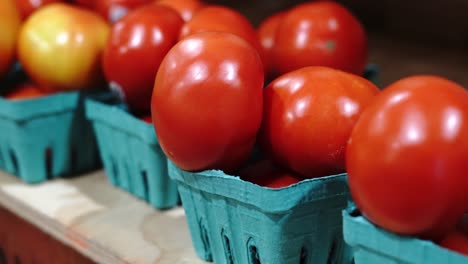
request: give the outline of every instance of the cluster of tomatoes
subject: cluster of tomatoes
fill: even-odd
[[[270,16],[256,30],[240,12],[223,6],[208,4],[195,0],[105,0],[91,1],[75,0],[74,4],[55,1],[2,0],[0,4],[0,76],[4,75],[17,58],[35,86],[22,85],[11,93],[11,98],[38,96],[54,92],[99,87],[105,83],[125,100],[133,113],[143,116],[152,113],[145,121],[153,122],[161,146],[168,158],[181,168],[190,171],[220,169],[260,185],[273,188],[285,187],[305,179],[347,172],[352,196],[361,212],[374,223],[396,233],[432,239],[447,247],[468,254],[468,229],[463,218],[468,206],[468,92],[458,84],[438,76],[412,76],[398,81],[380,91],[375,85],[362,77],[367,61],[367,40],[362,24],[344,7],[332,1],[310,1]],[[261,149],[262,159],[254,164],[246,164],[255,148]]]

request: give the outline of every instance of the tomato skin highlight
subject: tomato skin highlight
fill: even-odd
[[[274,63],[281,74],[283,74],[307,66],[324,66],[333,68],[359,75],[364,74],[364,69],[367,63],[367,37],[363,27],[357,19],[345,8],[340,4],[330,1],[318,1],[301,4],[289,10],[285,15],[277,30],[276,34],[275,45],[273,55]]]
[[[260,142],[264,151],[277,163],[283,167],[288,168],[306,178],[310,178],[341,173],[345,171],[345,153],[346,145],[352,129],[364,108],[372,101],[379,91],[377,87],[364,78],[340,71],[324,67],[306,67],[280,76],[267,86],[264,91],[264,106],[262,127],[260,135]]]
[[[170,49],[177,42],[179,32],[183,24],[183,21],[176,11],[164,6],[148,5],[134,10],[115,24],[111,31],[109,39],[103,53],[102,64],[107,81],[115,88],[120,90],[123,94],[125,100],[132,110],[139,112],[147,112],[150,110],[151,98],[155,77],[160,64],[164,57]]]
[[[466,174],[468,163],[468,92],[459,85],[446,79],[434,76],[413,76],[397,81],[386,88],[364,112],[354,128],[348,145],[346,159],[350,189],[353,198],[361,212],[374,223],[393,232],[406,235],[418,235],[424,238],[437,239],[453,228],[468,208],[467,201],[468,178]]]
[[[227,172],[231,172],[237,169],[248,157],[252,150],[261,121],[262,109],[263,65],[257,52],[244,40],[230,33],[218,32],[203,32],[188,37],[177,43],[167,54],[158,71],[153,91],[151,111],[156,132],[162,148],[170,160],[183,169],[190,171],[197,171],[205,169],[221,169]]]

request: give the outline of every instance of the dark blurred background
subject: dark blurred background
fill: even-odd
[[[386,85],[402,77],[415,74],[437,74],[456,81],[468,88],[468,0],[352,0],[337,0],[348,7],[364,24],[369,35],[370,53],[370,62],[378,64],[381,70],[380,85]],[[212,0],[206,2],[217,3],[233,7],[240,11],[250,19],[254,25],[258,25],[263,19],[274,12],[288,8],[299,3],[306,2],[302,0],[236,0]]]

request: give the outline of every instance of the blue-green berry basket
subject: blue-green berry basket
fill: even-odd
[[[184,171],[169,161],[169,176],[177,182],[195,250],[200,258],[217,263],[274,264],[347,264],[352,263],[352,253],[343,240],[341,211],[346,207],[349,200],[349,193],[345,174],[305,180],[288,187],[277,189],[266,188],[242,180],[238,177],[227,175],[221,171],[212,170],[195,173]]]
[[[353,249],[355,257],[355,264],[464,264],[468,263],[468,257],[464,256],[441,247],[432,242],[411,237],[404,237],[384,230],[376,226],[363,217],[354,206],[342,212],[343,220],[343,231],[345,240]]]
[[[18,177],[28,183],[38,183],[57,177],[78,174],[98,168],[100,163],[94,135],[91,125],[84,116],[84,97],[103,95],[92,95],[86,92],[68,92],[26,100],[12,101],[0,97],[0,168]]]
[[[88,119],[91,120],[96,134],[100,153],[108,179],[113,185],[125,190],[135,196],[146,201],[154,207],[160,209],[170,208],[178,204],[179,199],[176,183],[169,179],[167,168],[167,160],[159,145],[153,126],[135,117],[120,107],[106,105],[89,99],[86,103],[86,114]]]

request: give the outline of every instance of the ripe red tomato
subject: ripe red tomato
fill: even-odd
[[[447,235],[443,238],[439,244],[443,247],[467,256],[468,256],[468,235],[465,234],[459,231],[452,231]]]
[[[155,129],[162,148],[169,159],[184,170],[195,171],[206,169],[222,169],[229,173],[238,168],[248,157],[253,147],[261,121],[262,109],[263,66],[258,53],[244,40],[232,34],[221,32],[203,32],[187,37],[176,44],[165,57],[158,71],[154,87],[152,101],[152,113]]]
[[[34,11],[43,6],[51,3],[62,2],[62,0],[15,0],[22,19],[29,17],[29,15],[33,13]]]
[[[145,116],[140,119],[147,123],[151,123],[150,124],[152,123],[152,119],[151,115],[147,115],[149,116]]]
[[[15,57],[15,49],[17,38],[20,28],[21,22],[19,14],[13,0],[1,0],[0,3],[0,69],[0,79],[7,73],[14,61]]]
[[[183,21],[177,12],[170,8],[164,6],[152,5],[148,5],[136,9],[120,20],[113,26],[108,43],[104,50],[102,63],[106,79],[111,83],[111,87],[118,89],[123,93],[124,98],[132,110],[141,111],[150,111],[151,98],[155,77],[160,64],[166,54],[169,50],[178,40],[178,35],[183,24]]]
[[[275,45],[275,38],[277,29],[285,13],[281,12],[272,15],[264,20],[259,26],[257,30],[258,37],[262,48],[263,57],[267,68],[267,73],[271,78],[275,77],[277,71],[272,60],[273,56],[273,49]]]
[[[436,239],[447,230],[453,228],[468,208],[467,198],[468,180],[466,173],[468,166],[468,92],[455,83],[439,77],[431,76],[413,76],[396,82],[385,89],[364,112],[354,128],[349,143],[346,156],[349,183],[353,199],[364,215],[379,226],[400,234],[421,235],[426,238]]]
[[[272,188],[280,188],[289,186],[296,183],[300,181],[300,178],[293,174],[277,166],[270,160],[262,160],[253,164],[240,172],[239,175],[243,180],[251,182],[261,186]]]
[[[18,58],[29,77],[43,89],[50,91],[83,89],[102,85],[104,81],[101,66],[101,55],[107,40],[110,29],[108,23],[92,11],[68,4],[62,3],[54,3],[43,7],[32,14],[23,24],[18,39]]]
[[[120,19],[124,16],[130,11],[138,7],[151,2],[153,0],[96,0],[95,6],[95,10],[108,21],[114,23]]]
[[[290,169],[303,176],[309,178],[345,172],[345,150],[351,131],[364,108],[372,101],[378,92],[378,88],[364,78],[330,68],[320,67],[306,67],[281,76],[268,85],[264,91],[264,102],[263,121],[260,140],[265,152],[270,154],[278,164]]]
[[[197,0],[156,0],[155,3],[167,6],[172,8],[178,12],[181,16],[184,21],[189,21],[198,10],[204,6],[204,5],[201,1]]]
[[[201,9],[195,14],[193,18],[184,25],[181,31],[180,38],[181,39],[195,33],[200,32],[212,31],[232,33],[242,38],[252,45],[259,53],[263,60],[263,54],[259,39],[257,37],[256,30],[246,17],[235,10],[227,7],[211,5]]]
[[[31,99],[44,96],[49,94],[38,88],[38,87],[31,83],[22,83],[14,88],[11,92],[10,92],[4,97],[10,100],[18,100]]]
[[[279,26],[276,35],[273,60],[280,73],[284,73],[307,66],[326,66],[338,69],[359,75],[364,74],[364,68],[367,62],[367,40],[365,32],[361,24],[349,11],[339,4],[331,1],[320,1],[307,3],[296,6],[287,12]]]

